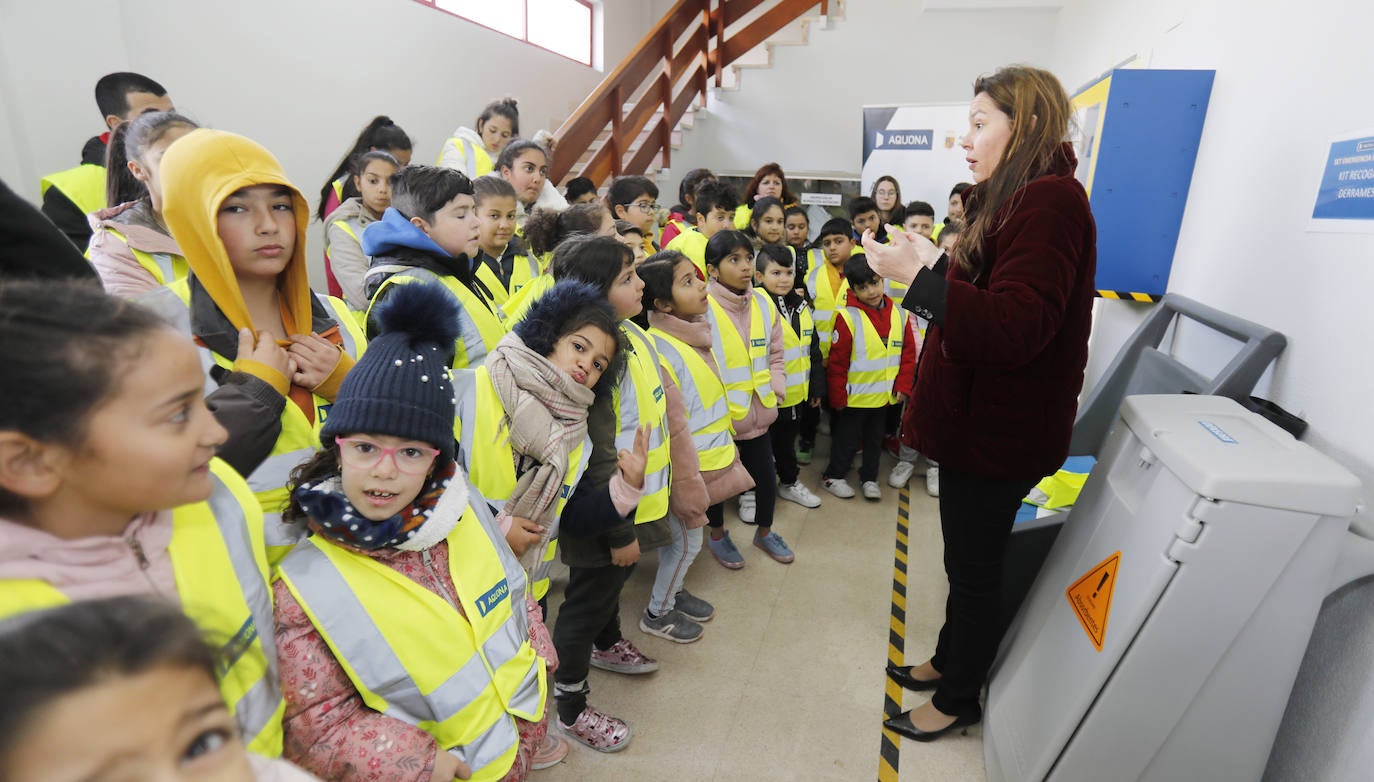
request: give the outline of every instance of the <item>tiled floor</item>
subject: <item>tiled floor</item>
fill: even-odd
[[[647,601],[657,560],[652,552],[643,559],[625,590],[621,614],[625,635],[663,664],[659,671],[641,678],[591,671],[592,705],[630,721],[636,736],[624,752],[604,756],[575,743],[566,762],[532,777],[547,782],[570,780],[872,780],[877,778],[887,649],[898,491],[885,486],[890,457],[884,456],[882,503],[838,499],[820,490],[821,453],[816,463],[804,469],[803,478],[823,499],[822,508],[811,510],[781,502],[774,528],[796,551],[797,561],[784,567],[746,544],[752,529],[740,524],[728,504],[725,522],[748,561],[743,571],[726,571],[704,549],[687,578],[688,589],[715,604],[717,613],[699,642],[682,646],[640,633],[637,619]],[[936,501],[926,495],[920,473],[911,481],[910,554],[906,640],[909,660],[919,661],[930,655],[942,616],[945,591]],[[966,737],[952,735],[930,744],[901,741],[899,777],[903,782],[985,780],[980,727]],[[906,709],[925,702],[923,694],[904,693]],[[556,580],[550,606],[554,622],[561,596]]]

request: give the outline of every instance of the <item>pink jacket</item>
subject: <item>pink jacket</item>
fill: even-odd
[[[0,519],[0,580],[38,579],[52,585],[72,602],[136,594],[155,594],[173,599],[178,597],[168,548],[172,535],[172,512],[164,511],[139,515],[132,520],[122,536],[96,536],[70,540],[15,522]],[[139,562],[140,549],[147,565]]]
[[[720,375],[711,349],[712,339],[709,321],[702,315],[689,320],[655,311],[648,314],[650,326],[661,330],[691,346],[713,371]],[[727,468],[698,472],[704,485],[708,505],[718,503],[754,488],[755,482],[740,461],[737,449],[732,462]],[[666,370],[661,370],[662,381],[669,394],[681,397],[683,391],[677,387]],[[690,530],[706,524],[704,512],[699,523],[680,515]],[[691,447],[691,431],[687,430],[685,437],[674,439],[681,440]],[[695,388],[688,388],[685,393],[695,393]],[[674,485],[677,477],[674,463]],[[695,450],[692,446],[692,452],[695,458]]]
[[[100,210],[88,216],[93,233],[87,255],[99,276],[107,293],[123,297],[132,297],[161,286],[157,279],[140,264],[131,251],[131,247],[151,254],[158,253],[182,255],[179,245],[167,233],[161,232],[147,224],[150,218],[151,208],[145,201],[133,201]],[[127,243],[111,235],[106,228],[117,231],[127,239]]]
[[[738,294],[714,280],[708,283],[708,294],[724,309],[738,335],[725,334],[723,340],[749,334],[751,305],[753,289]],[[764,435],[778,415],[776,406],[766,408],[756,392],[751,399],[751,409],[743,420],[735,422],[735,440],[750,440]],[[781,319],[775,318],[769,338],[769,361],[772,389],[777,399],[785,397],[786,375]],[[765,318],[770,314],[765,309]]]
[[[283,581],[274,581],[275,637],[286,709],[283,722],[285,736],[283,757],[324,779],[351,782],[427,782],[431,777],[438,746],[430,733],[398,719],[381,714],[367,706],[344,670]],[[448,543],[441,542],[429,549],[430,564],[424,562],[423,552],[386,549],[365,553],[463,610],[449,574]],[[518,759],[504,780],[525,780],[534,749],[542,742],[548,725],[517,720],[521,738]],[[526,608],[530,618],[531,643],[544,660],[557,659],[537,605],[527,597]]]

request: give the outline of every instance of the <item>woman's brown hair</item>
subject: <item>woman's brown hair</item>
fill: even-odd
[[[772,162],[760,167],[748,184],[744,203],[752,208],[754,199],[758,192],[762,179],[770,174],[775,175],[782,181],[782,188],[781,200],[785,206],[798,202],[795,194],[791,191],[785,174],[779,163]]]
[[[972,217],[968,211],[969,204],[965,193],[965,229],[955,245],[955,261],[976,279],[982,271],[984,240],[1005,224],[1019,204],[1008,202],[1032,180],[1051,171],[1062,157],[1072,111],[1068,96],[1057,78],[1048,71],[1026,66],[1007,66],[988,76],[978,77],[973,86],[974,97],[984,92],[1011,121],[1011,135],[999,161],[989,176],[975,188],[977,206]]]

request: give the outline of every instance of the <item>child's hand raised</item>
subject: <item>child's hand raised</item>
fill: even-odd
[[[325,381],[333,371],[341,356],[341,351],[338,346],[317,335],[297,335],[290,336],[291,345],[288,349],[297,366],[297,370],[291,377],[293,384],[312,390]]]
[[[237,359],[254,361],[278,372],[289,381],[296,373],[296,362],[287,351],[278,345],[272,335],[265,331],[259,331],[256,335],[247,327],[239,329],[239,339]]]
[[[522,557],[530,546],[538,543],[542,536],[542,529],[539,524],[529,519],[518,517],[513,517],[511,526],[505,536],[508,543],[517,557]]]
[[[637,428],[632,452],[621,448],[618,453],[618,466],[623,480],[635,489],[643,489],[651,427],[645,424]]]

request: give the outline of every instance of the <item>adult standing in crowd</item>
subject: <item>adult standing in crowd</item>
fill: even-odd
[[[1095,272],[1095,225],[1084,189],[1072,175],[1077,161],[1067,138],[1071,111],[1067,95],[1054,74],[1038,69],[1013,65],[974,82],[969,132],[962,142],[976,184],[963,194],[967,227],[948,256],[920,235],[898,232],[889,246],[879,245],[869,231],[862,240],[872,267],[886,278],[911,284],[902,306],[930,322],[904,429],[912,446],[941,464],[940,515],[949,588],[945,619],[932,659],[911,667],[889,666],[889,674],[906,689],[935,691],[930,702],[884,721],[888,728],[922,742],[982,720],[979,695],[998,645],[1001,575],[1007,542],[1020,501],[1041,477],[1057,470],[1066,458],[1086,363]]]

